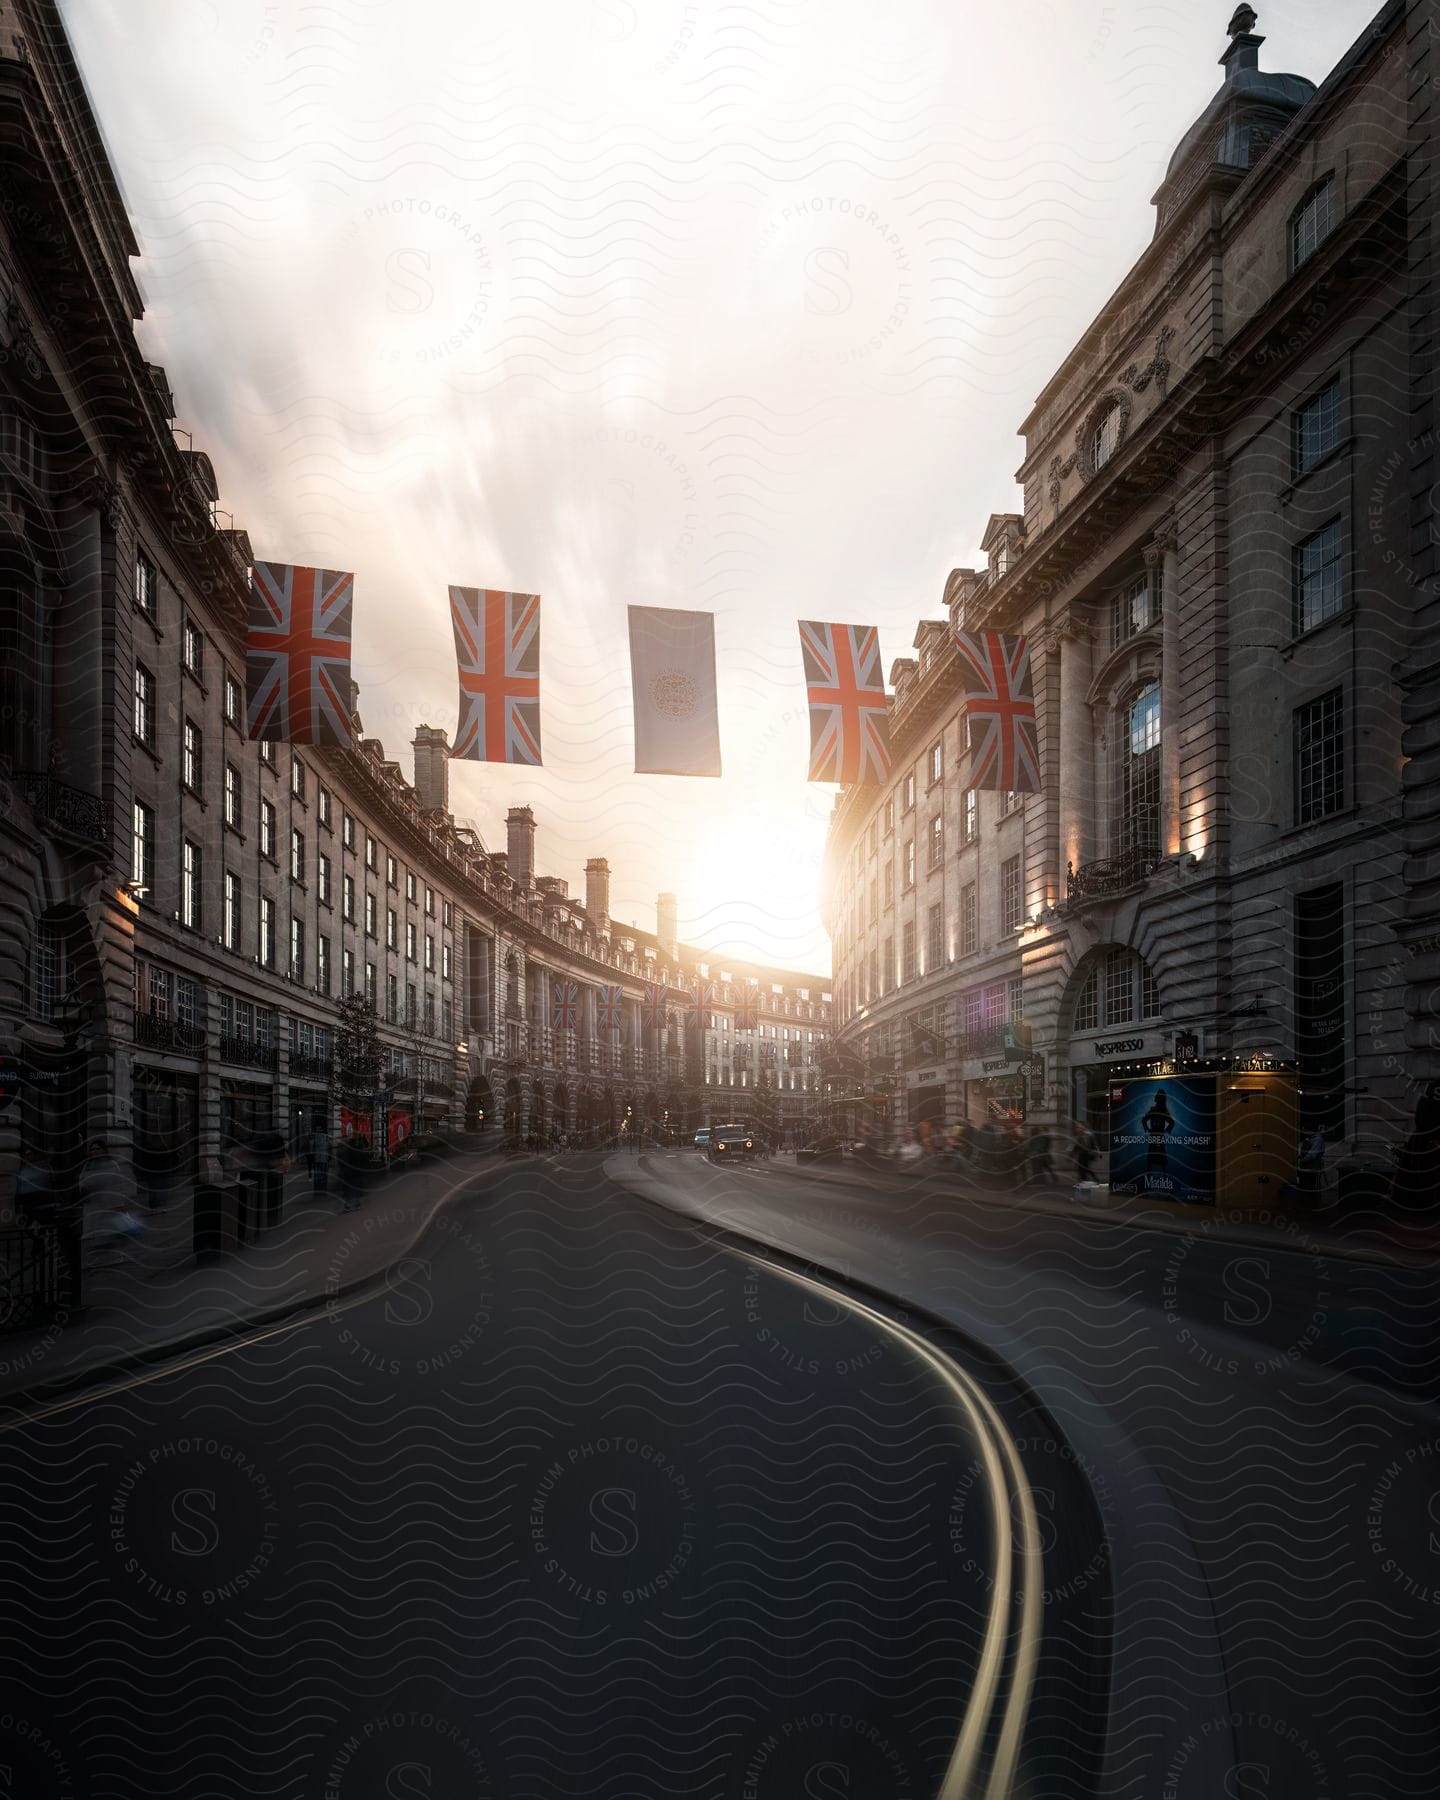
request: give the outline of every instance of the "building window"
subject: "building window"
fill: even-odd
[[[433,972],[435,966],[434,949],[434,939],[432,935],[426,933],[425,942],[425,949],[424,966],[427,971]]]
[[[908,839],[904,847],[904,862],[903,887],[908,890],[914,886],[916,869],[915,852],[915,844],[913,839]]]
[[[202,735],[198,726],[188,718],[184,722],[182,736],[182,764],[184,785],[192,792],[197,794],[201,791],[203,774],[202,749]]]
[[[444,929],[449,930],[453,928],[453,904],[447,899],[442,902],[442,922]]]
[[[276,766],[276,754],[274,742],[267,740],[259,743],[258,752],[260,761],[274,773]]]
[[[1145,1020],[1160,1017],[1161,1009],[1158,985],[1149,963],[1141,959],[1139,967],[1141,994],[1140,1017]]]
[[[962,885],[960,897],[959,934],[959,955],[964,956],[973,955],[978,946],[978,901],[977,884],[972,881]]]
[[[914,809],[916,788],[915,776],[913,771],[905,776],[902,786],[902,812],[907,813]]]
[[[1090,440],[1090,458],[1092,471],[1098,472],[1109,462],[1119,446],[1123,411],[1118,401],[1108,407],[1093,428]]]
[[[342,915],[345,920],[353,924],[356,918],[355,907],[355,889],[353,877],[347,874],[342,877]]]
[[[1021,858],[1017,855],[1007,859],[1002,863],[1000,873],[1001,918],[1002,930],[1008,933],[1018,930],[1023,921],[1023,893],[1021,875]]]
[[[303,920],[292,916],[291,923],[290,952],[290,976],[296,980],[302,980],[304,975],[305,929]]]
[[[1000,801],[999,810],[1002,817],[1011,815],[1022,807],[1025,797],[1022,791],[1016,790],[1002,790],[1000,794]]]
[[[353,950],[342,947],[341,997],[349,998],[355,993],[355,956]]]
[[[317,800],[317,815],[321,826],[327,830],[332,827],[332,797],[330,791],[323,786],[318,789]]]
[[[944,936],[942,907],[937,903],[930,907],[928,917],[927,973],[932,973],[942,967],[944,962]]]
[[[929,753],[929,784],[933,785],[941,781],[943,777],[943,740],[935,742],[931,747]]]
[[[427,885],[425,891],[425,913],[432,918],[435,916],[435,894],[433,888]]]
[[[1092,965],[1082,982],[1076,997],[1073,1030],[1078,1033],[1096,1030],[1099,1024],[1099,963]]]
[[[868,837],[868,852],[872,857],[878,853],[879,833],[879,823],[878,818],[872,818],[869,828]]]
[[[415,962],[417,955],[417,929],[414,923],[407,921],[406,930],[406,957],[408,961]]]
[[[240,686],[236,678],[227,672],[224,677],[223,690],[223,707],[225,721],[238,728],[241,722],[241,693]]]
[[[158,573],[155,564],[144,551],[138,551],[136,557],[134,575],[134,596],[137,604],[153,619],[156,613],[158,590]]]
[[[393,855],[387,855],[386,862],[386,876],[387,886],[392,889],[398,889],[398,861]]]
[[[305,870],[305,841],[303,833],[293,828],[291,834],[290,871],[292,881],[299,883],[303,882]]]
[[[1131,700],[1124,712],[1115,854],[1133,850],[1152,858],[1159,854],[1161,722],[1159,684],[1153,681]]]
[[[879,910],[879,880],[877,876],[870,878],[869,887],[868,916],[869,925],[873,926],[877,923]]]
[[[1315,252],[1335,227],[1335,181],[1332,173],[1315,185],[1293,215],[1291,222],[1291,271],[1301,267]]]
[[[1104,1022],[1107,1027],[1131,1022],[1134,1017],[1134,957],[1129,951],[1112,951],[1106,957],[1104,967]]]
[[[365,996],[372,1009],[376,1008],[378,996],[378,983],[377,968],[374,962],[367,961],[365,965]]]
[[[240,770],[233,764],[227,762],[225,766],[224,783],[224,822],[227,828],[239,832],[243,807]]]
[[[148,894],[153,893],[154,849],[154,815],[152,810],[142,802],[137,800],[132,803],[132,839],[131,884],[138,892]]]
[[[894,903],[895,878],[895,871],[893,862],[886,862],[883,871],[883,884],[884,904],[886,908],[892,907]]]
[[[377,936],[378,910],[376,895],[368,890],[365,897],[365,934],[372,939]]]
[[[331,973],[330,958],[331,946],[329,937],[318,936],[316,944],[316,964],[317,986],[321,994],[328,996],[331,991]]]
[[[354,817],[345,811],[342,822],[342,842],[345,849],[353,851],[356,845],[356,827]]]
[[[406,897],[408,902],[412,903],[416,902],[418,891],[417,878],[413,870],[406,870]]]
[[[442,943],[441,953],[442,979],[448,981],[452,979],[451,947],[449,943]]]
[[[1299,636],[1342,611],[1344,603],[1342,579],[1342,538],[1341,521],[1337,516],[1293,550],[1294,633]]]
[[[894,980],[894,954],[893,937],[887,937],[884,941],[881,962],[881,993],[888,992]]]
[[[272,861],[276,859],[276,810],[273,804],[263,798],[260,803],[260,855]]]
[[[155,684],[153,674],[141,664],[137,662],[135,666],[133,728],[135,738],[148,747],[153,747],[155,720]]]
[[[1292,471],[1295,477],[1302,476],[1324,459],[1339,444],[1341,425],[1340,382],[1338,376],[1292,413]]]
[[[387,922],[386,939],[387,947],[392,950],[398,949],[398,914],[394,908],[387,908],[386,918]]]
[[[365,863],[367,868],[373,872],[378,872],[378,853],[379,849],[377,841],[372,834],[367,833],[366,842]]]
[[[291,792],[295,798],[304,801],[306,792],[306,779],[304,765],[297,759],[292,761],[291,768]]]
[[[198,678],[203,677],[204,641],[201,632],[193,622],[186,620],[183,626],[182,639],[182,653],[183,665],[187,671]]]
[[[232,950],[238,949],[242,938],[242,887],[239,875],[227,870],[224,879],[224,916],[223,927],[225,948]]]
[[[1344,803],[1344,737],[1342,693],[1338,688],[1294,711],[1294,775],[1296,823],[1303,825],[1339,811]]]
[[[930,821],[929,838],[929,854],[928,865],[931,870],[942,868],[944,853],[943,815],[936,814]]]
[[[902,929],[902,983],[912,982],[916,976],[916,935],[914,922],[906,922]]]
[[[182,844],[181,920],[188,929],[199,931],[202,927],[202,863],[200,846],[187,837]]]
[[[884,802],[882,815],[883,827],[883,834],[887,837],[893,834],[895,814],[894,800],[892,796]]]
[[[398,976],[393,973],[387,973],[386,982],[386,1020],[392,1023],[398,1023],[399,1001],[399,995]]]
[[[262,896],[259,905],[259,958],[262,966],[273,969],[275,965],[276,944],[275,937],[275,901],[270,897]]]
[[[1128,584],[1112,600],[1112,646],[1116,647],[1156,625],[1161,617],[1163,584],[1159,567]]]
[[[319,854],[317,864],[317,884],[319,901],[323,904],[330,905],[332,898],[331,873],[331,860],[327,855]]]

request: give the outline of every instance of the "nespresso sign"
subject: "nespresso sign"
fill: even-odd
[[[1142,1053],[1146,1045],[1143,1037],[1133,1037],[1131,1038],[1098,1042],[1094,1047],[1097,1054],[1104,1057],[1132,1053]]]

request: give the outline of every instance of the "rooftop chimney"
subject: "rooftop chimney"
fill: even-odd
[[[664,955],[672,962],[678,961],[678,899],[673,893],[661,893],[657,899],[657,939]]]
[[[509,873],[516,886],[522,889],[529,889],[533,883],[535,862],[535,821],[532,809],[527,806],[511,807],[507,814],[507,852]]]
[[[1227,30],[1232,42],[1219,60],[1225,66],[1227,82],[1244,70],[1258,69],[1258,52],[1265,39],[1253,33],[1258,18],[1253,8],[1242,5],[1236,9]]]
[[[587,860],[585,867],[586,885],[585,907],[592,928],[598,932],[605,932],[609,925],[610,871],[608,860],[603,857],[595,857]]]
[[[448,766],[449,756],[448,735],[445,729],[422,725],[417,728],[413,742],[414,758],[414,787],[421,809],[448,812]]]

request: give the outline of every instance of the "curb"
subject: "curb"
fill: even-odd
[[[0,1395],[0,1433],[26,1423],[104,1383],[122,1383],[140,1373],[189,1354],[220,1348],[301,1320],[341,1302],[350,1304],[384,1287],[400,1258],[413,1254],[442,1211],[457,1202],[462,1188],[442,1195],[424,1213],[414,1234],[389,1262],[338,1287],[299,1296],[266,1311],[151,1344],[116,1357],[86,1365],[10,1395]],[[529,1158],[518,1158],[504,1164],[507,1169]]]
[[[1423,1250],[1391,1249],[1381,1245],[1359,1246],[1313,1233],[1301,1217],[1293,1221],[1295,1232],[1308,1241],[1302,1245],[1286,1241],[1268,1224],[1260,1234],[1245,1231],[1242,1226],[1227,1219],[1230,1229],[1209,1229],[1205,1219],[1169,1219],[1162,1215],[1142,1217],[1104,1207],[1089,1207],[1078,1204],[1040,1204],[1040,1198],[994,1193],[948,1185],[932,1191],[951,1194],[958,1200],[999,1210],[1075,1220],[1091,1225],[1111,1225],[1186,1237],[1203,1236],[1207,1241],[1266,1248],[1298,1255],[1320,1255],[1382,1267],[1435,1269],[1436,1254]],[[902,1187],[885,1186],[848,1173],[842,1164],[841,1183],[876,1195],[921,1186],[923,1177],[908,1178]],[[836,1180],[818,1169],[796,1168],[792,1171],[804,1181]],[[944,1180],[945,1171],[930,1172]]]

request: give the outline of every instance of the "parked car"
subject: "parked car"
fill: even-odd
[[[710,1135],[709,1156],[712,1161],[744,1159],[753,1158],[757,1140],[741,1125],[724,1125],[715,1128]]]

